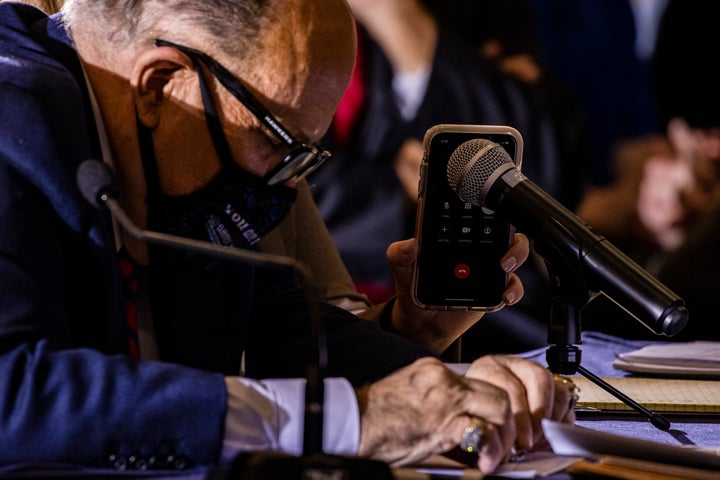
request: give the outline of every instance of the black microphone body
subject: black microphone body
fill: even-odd
[[[603,293],[656,334],[671,336],[680,332],[687,323],[688,313],[683,300],[626,255],[521,173],[512,163],[500,145],[492,146],[489,152],[486,144],[472,144],[472,140],[457,148],[448,162],[448,179],[452,188],[464,202],[487,207],[497,212],[533,240],[536,251],[548,261],[563,260],[588,291]]]

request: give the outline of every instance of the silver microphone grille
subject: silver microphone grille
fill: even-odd
[[[447,176],[450,186],[460,199],[464,202],[480,206],[482,202],[480,195],[486,182],[496,169],[506,163],[512,164],[511,158],[502,146],[489,140],[477,138],[467,141],[458,146],[449,158],[447,168]]]

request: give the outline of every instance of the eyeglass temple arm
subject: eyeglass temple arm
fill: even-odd
[[[203,62],[207,66],[210,71],[231,94],[237,98],[267,127],[272,131],[291,148],[301,144],[298,140],[280,124],[280,123],[247,89],[241,82],[233,77],[231,73],[211,57],[204,53],[198,50],[161,39],[156,39],[155,44],[158,46],[166,46],[178,49],[190,56],[194,56]]]

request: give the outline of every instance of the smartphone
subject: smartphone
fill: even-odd
[[[429,128],[424,137],[424,149],[419,186],[415,236],[419,246],[419,255],[413,267],[411,292],[415,303],[425,309],[494,311],[504,306],[502,296],[509,278],[500,265],[500,259],[507,252],[515,229],[509,223],[498,218],[491,209],[462,202],[451,188],[447,179],[447,165],[449,159],[458,146],[471,139],[482,138],[501,145],[507,152],[517,167],[521,167],[523,140],[521,134],[514,128],[507,126],[465,125],[442,124]]]

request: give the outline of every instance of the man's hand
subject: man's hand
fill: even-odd
[[[437,354],[442,353],[449,345],[483,316],[483,312],[473,311],[447,311],[425,310],[415,305],[411,297],[411,271],[418,254],[417,244],[413,239],[392,243],[387,250],[386,255],[395,276],[397,299],[392,312],[392,329],[400,335],[426,347]],[[502,269],[510,274],[508,284],[503,296],[504,303],[511,306],[522,298],[524,291],[522,283],[514,271],[525,262],[529,254],[529,241],[524,234],[516,234],[512,245],[501,261]]]
[[[508,393],[509,398],[517,431],[516,447],[522,450],[536,449],[544,445],[544,438],[541,423],[542,418],[548,418],[556,421],[572,423],[575,419],[574,408],[576,392],[572,383],[563,383],[562,378],[554,375],[547,369],[536,363],[513,355],[494,355],[482,357],[475,361],[466,372],[467,377],[481,379],[502,389]]]
[[[501,462],[507,458],[516,438],[515,423],[510,399],[505,391],[493,384],[470,377],[457,375],[436,358],[426,357],[369,386],[358,391],[361,416],[361,433],[359,454],[388,462],[395,466],[411,463],[432,455],[448,452],[461,443],[465,430],[476,417],[484,423],[483,439],[479,453],[478,466],[483,472],[491,472]]]
[[[452,454],[453,450],[461,443],[468,427],[478,420],[482,427],[482,439],[479,446],[477,465],[484,473],[492,472],[501,463],[508,460],[514,449],[526,450],[547,448],[540,421],[544,418],[570,423],[575,421],[574,407],[576,396],[573,384],[554,375],[547,369],[534,362],[510,355],[494,355],[480,358],[473,363],[464,376],[457,375],[435,358],[424,358],[367,387],[358,391],[361,416],[361,433],[359,454],[382,460],[396,466],[415,462],[435,454]]]

